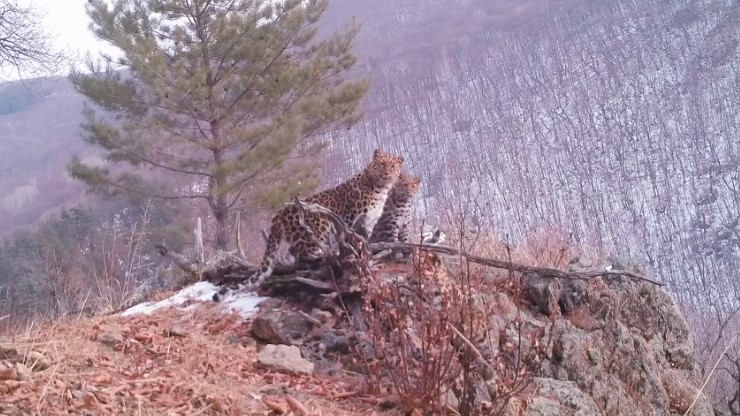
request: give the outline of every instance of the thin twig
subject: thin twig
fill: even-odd
[[[490,370],[495,373],[496,371],[490,363],[485,359],[483,355],[477,347],[463,334],[456,328],[452,324],[448,324],[448,326],[462,342],[466,344],[475,354],[478,358],[480,363],[484,364]]]
[[[734,345],[737,340],[737,335],[732,342],[728,343],[722,353],[715,362],[712,369],[708,375],[706,379],[699,390],[696,394],[693,400],[683,416],[687,416],[689,414],[703,392],[711,377],[715,371],[719,363],[725,355],[730,346]]]

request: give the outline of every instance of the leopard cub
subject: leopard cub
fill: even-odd
[[[421,182],[421,178],[417,176],[401,173],[398,180],[392,189],[383,209],[383,213],[375,227],[370,239],[370,243],[387,242],[397,242],[410,243],[411,226],[413,214],[413,199],[418,192]]]

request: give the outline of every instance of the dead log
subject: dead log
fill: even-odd
[[[572,272],[546,267],[529,266],[513,262],[482,257],[463,252],[455,248],[444,246],[407,243],[374,243],[369,245],[369,249],[373,251],[391,251],[410,252],[415,248],[420,250],[453,256],[460,256],[474,263],[494,268],[528,274],[537,274],[545,278],[556,279],[554,278],[565,279],[588,280],[598,277],[612,275],[620,275],[650,283],[659,286],[663,286],[663,284],[639,274],[626,270],[599,270],[588,272]],[[237,283],[247,278],[256,271],[256,268],[242,267],[235,266],[234,268],[213,270],[203,276],[208,280],[213,281],[223,280]],[[277,265],[273,273],[274,276],[286,276],[297,275],[310,270],[301,265]],[[325,258],[316,265],[317,269],[322,270],[324,275],[331,266],[336,263],[337,258]]]
[[[167,258],[171,260],[182,270],[190,275],[197,276],[199,272],[199,268],[197,262],[189,260],[187,257],[179,253],[172,251],[167,248],[162,244],[154,244],[154,246],[158,251],[161,256]]]

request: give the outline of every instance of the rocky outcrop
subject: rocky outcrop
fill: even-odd
[[[451,374],[440,376],[443,408],[466,406],[480,410],[498,402],[509,415],[685,415],[706,416],[715,415],[711,403],[700,391],[701,379],[694,362],[694,347],[687,323],[667,291],[654,283],[615,273],[607,273],[600,277],[573,279],[556,278],[542,273],[492,273],[478,277],[476,290],[470,290],[471,280],[462,281],[434,255],[433,260],[380,268],[366,293],[380,318],[374,322],[371,315],[364,315],[366,330],[359,331],[341,308],[322,311],[300,299],[289,302],[272,302],[257,315],[252,328],[254,337],[264,343],[290,345],[291,357],[302,360],[301,355],[315,363],[317,372],[333,373],[342,365],[353,372],[363,372],[379,360],[391,371],[403,354],[405,371],[413,373],[410,361],[429,359],[430,354],[449,354]],[[625,270],[640,274],[633,266],[616,262],[593,262],[576,259],[569,267],[574,272]],[[465,368],[479,374],[479,379],[466,389],[458,376]],[[464,327],[468,315],[484,318],[473,330]],[[424,378],[424,366],[420,364],[416,378]],[[522,369],[511,363],[514,358],[522,363]],[[386,331],[382,342],[378,341],[379,331]],[[277,347],[269,345],[270,354],[275,353]],[[514,367],[520,374],[511,374]]]
[[[526,298],[534,306],[523,312],[531,325],[545,325],[550,341],[540,362],[532,368],[537,377],[538,392],[548,399],[558,401],[564,410],[546,414],[556,415],[584,411],[588,414],[619,415],[659,415],[684,414],[695,399],[691,415],[714,415],[713,407],[699,389],[701,381],[694,362],[694,349],[687,323],[666,290],[650,283],[615,275],[607,275],[590,281],[575,280],[552,282],[558,288],[550,290],[526,290]],[[535,277],[524,279],[524,286],[543,287],[542,279]],[[576,261],[571,267],[575,269],[593,267],[590,262]],[[611,265],[615,269],[623,269],[624,265]],[[558,308],[551,307],[557,299]]]

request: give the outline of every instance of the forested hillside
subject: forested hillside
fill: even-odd
[[[740,146],[738,126],[740,3],[724,1],[687,2],[638,1],[634,2],[596,2],[530,19],[526,25],[502,29],[476,24],[486,18],[474,12],[468,35],[438,53],[433,65],[417,65],[417,60],[399,60],[378,72],[368,107],[373,110],[361,125],[336,137],[334,154],[364,154],[376,144],[387,144],[409,155],[409,164],[424,177],[425,207],[430,217],[453,210],[474,212],[476,225],[515,241],[543,227],[555,227],[583,246],[636,258],[663,275],[686,306],[727,316],[737,302],[740,290],[735,274],[740,266],[740,240],[737,228],[740,217]]]
[[[79,197],[82,187],[69,179],[66,174],[66,167],[72,154],[85,150],[85,144],[80,135],[82,97],[76,94],[66,79],[55,81],[38,80],[0,84],[0,217],[0,236],[7,236],[16,228],[36,223],[41,218],[53,213],[58,214],[60,206],[70,206],[81,201]]]

